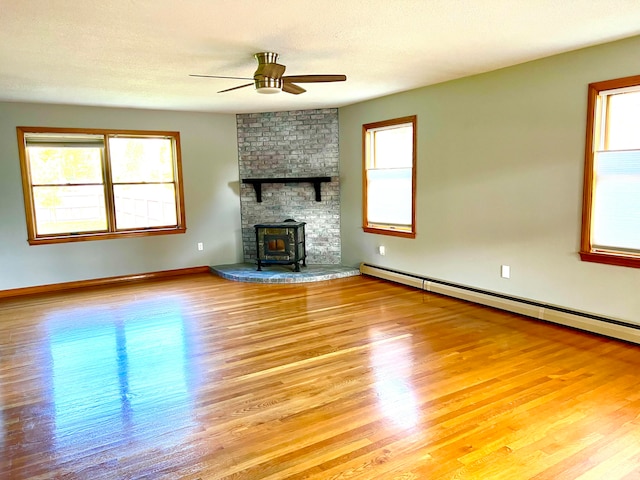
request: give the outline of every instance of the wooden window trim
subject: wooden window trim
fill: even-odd
[[[167,131],[131,130],[77,128],[41,127],[30,127],[18,126],[17,131],[18,145],[28,238],[28,244],[36,245],[62,243],[161,235],[182,234],[186,232],[186,220],[184,200],[180,138],[179,132]],[[174,181],[176,193],[176,209],[177,225],[173,227],[153,227],[115,231],[115,207],[112,200],[112,195],[105,195],[107,214],[108,232],[89,232],[70,234],[37,235],[35,211],[30,172],[26,149],[25,134],[32,133],[79,134],[90,134],[103,135],[105,139],[104,149],[106,156],[109,148],[107,136],[112,135],[146,137],[173,137],[175,161]],[[106,161],[106,174],[104,180],[105,190],[113,188],[110,162]]]
[[[637,254],[593,248],[591,235],[592,227],[594,175],[594,165],[597,146],[595,139],[599,136],[601,127],[600,122],[596,117],[600,92],[636,86],[640,86],[640,75],[592,83],[588,87],[587,117],[586,130],[583,196],[580,256],[582,261],[592,262],[604,264],[640,268],[640,255]]]
[[[363,124],[362,129],[362,163],[363,199],[362,203],[363,207],[362,215],[363,221],[363,231],[368,233],[400,237],[405,238],[416,238],[416,200],[417,158],[417,116],[413,115],[373,123]],[[412,165],[412,206],[411,231],[395,229],[391,227],[372,226],[368,221],[367,165],[367,136],[369,130],[410,123],[413,125]]]

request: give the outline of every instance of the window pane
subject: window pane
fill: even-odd
[[[367,170],[367,191],[368,195],[367,202],[367,218],[369,223],[410,226],[412,222],[412,168],[404,169]]]
[[[592,225],[593,246],[633,250],[640,250],[640,150],[620,152],[602,152],[597,154],[595,165],[595,172],[594,207]]]
[[[87,147],[83,148],[71,147],[28,147],[28,154],[32,183],[36,185],[57,184],[71,184],[102,183],[103,179],[101,159],[102,148]]]
[[[114,183],[161,182],[172,182],[174,178],[172,140],[165,138],[141,138],[111,137],[109,141],[112,177]]]
[[[374,131],[374,163],[372,166],[376,168],[408,168],[412,167],[413,161],[413,127],[410,125],[403,126]]]
[[[116,228],[121,229],[129,229],[166,226],[177,226],[175,188],[174,184],[154,184],[150,185],[114,185],[116,216]]]
[[[640,149],[640,91],[627,93],[615,94],[609,96],[609,103],[607,133],[607,150]]]
[[[106,211],[105,207],[104,190],[102,186],[76,186],[54,187],[45,186],[43,187],[34,187],[33,192],[37,235],[44,235],[62,233],[75,233],[93,231],[107,231]]]

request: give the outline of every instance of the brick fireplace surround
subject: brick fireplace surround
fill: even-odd
[[[339,265],[341,260],[340,225],[338,124],[338,109],[318,109],[298,111],[243,114],[236,115],[239,163],[243,248],[244,262],[256,263],[255,224],[278,222],[290,219],[306,223],[307,264]],[[258,203],[253,185],[242,181],[250,179],[287,177],[331,177],[331,181],[321,183],[321,201],[317,201],[314,186],[308,182],[263,184],[261,188],[262,201]]]

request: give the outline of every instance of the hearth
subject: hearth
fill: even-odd
[[[287,220],[283,222],[258,224],[254,225],[256,237],[258,271],[262,271],[262,265],[276,264],[283,265],[294,265],[294,271],[300,272],[300,263],[306,267],[305,222],[297,222],[294,220]]]

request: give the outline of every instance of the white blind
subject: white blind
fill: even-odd
[[[368,194],[367,205],[367,216],[369,223],[374,223],[403,226],[410,226],[412,222],[412,168],[401,168],[397,169],[367,169],[367,190]]]
[[[640,150],[626,150],[622,151],[602,151],[596,153],[594,172],[595,178],[592,223],[592,243],[595,248],[640,252]]]
[[[64,134],[48,133],[27,133],[25,136],[25,143],[27,147],[47,147],[70,148],[85,148],[89,147],[100,148],[104,146],[104,139],[103,135],[82,134],[62,133]]]

